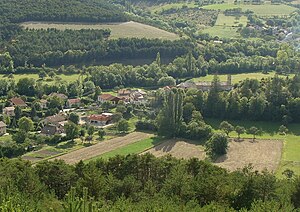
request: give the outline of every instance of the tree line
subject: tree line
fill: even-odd
[[[24,66],[24,64],[39,66],[45,64],[51,67],[55,66],[73,64],[75,65],[96,63],[98,61],[110,59],[121,59],[154,58],[158,51],[166,58],[173,58],[187,53],[193,46],[188,40],[169,41],[165,41],[157,39],[148,39],[126,38],[115,40],[106,40],[110,35],[110,30],[65,30],[49,29],[45,30],[41,29],[39,30],[23,30],[18,33],[11,42],[6,43],[6,51],[10,53],[16,66]]]
[[[41,162],[33,166],[28,162],[17,159],[10,160],[0,159],[1,180],[0,185],[0,209],[6,211],[14,210],[39,211],[49,210],[60,211],[86,211],[88,207],[90,211],[112,211],[116,210],[129,211],[150,211],[154,210],[173,211],[209,211],[213,210],[222,211],[270,211],[292,211],[300,207],[299,199],[300,189],[300,179],[286,170],[284,179],[278,179],[273,175],[264,170],[262,173],[256,172],[250,166],[238,171],[230,172],[203,161],[195,159],[185,160],[179,160],[171,157],[155,158],[152,154],[140,155],[116,156],[107,160],[100,159],[87,163],[80,162],[75,165],[68,165],[61,161]]]

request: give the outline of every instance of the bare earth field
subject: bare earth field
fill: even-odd
[[[151,149],[144,152],[141,154],[150,153],[154,155],[154,156],[159,157],[164,156],[169,154],[173,156],[174,157],[181,159],[181,158],[186,159],[193,158],[197,158],[201,160],[205,159],[205,154],[203,146],[199,145],[198,145],[194,142],[182,140],[176,140],[172,139],[174,140],[169,140],[161,144],[156,146]]]
[[[252,143],[252,139],[246,139],[239,142],[232,141],[229,143],[229,147],[227,155],[221,157],[216,160],[214,164],[232,171],[233,171],[246,166],[252,164],[255,170],[261,171],[266,168],[270,171],[276,171],[279,165],[281,159],[281,155],[283,146],[283,142],[279,140],[257,140]],[[186,141],[182,140],[169,140],[142,153],[143,154],[150,153],[158,157],[164,156],[169,154],[177,158],[182,159],[197,158],[201,160],[205,159],[205,154],[204,147],[194,142]]]
[[[105,141],[99,143],[92,146],[80,149],[66,154],[52,159],[51,160],[59,159],[63,160],[67,163],[70,164],[74,164],[80,161],[81,160],[87,160],[111,151],[118,148],[123,147],[130,144],[144,139],[149,138],[154,135],[140,132],[134,132],[122,137],[120,137]]]
[[[164,30],[148,25],[131,21],[130,22],[114,23],[107,23],[103,24],[99,23],[73,23],[51,22],[25,22],[21,24],[22,27],[32,29],[42,29],[55,28],[60,30],[73,29],[71,30],[92,29],[98,30],[101,29],[111,29],[111,39],[126,38],[144,38],[155,39],[174,40],[179,39],[179,36],[173,33],[168,32]]]
[[[279,140],[256,140],[252,143],[252,139],[246,139],[240,142],[231,141],[229,144],[229,148],[226,156],[219,157],[215,163],[219,166],[227,169],[233,171],[237,169],[245,167],[247,165],[252,164],[255,170],[261,171],[266,168],[267,170],[275,172],[280,163],[282,150],[283,146],[283,142]]]

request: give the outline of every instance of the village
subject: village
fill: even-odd
[[[118,105],[124,106],[129,104],[134,105],[145,105],[147,102],[147,93],[139,89],[135,90],[125,89],[120,89],[116,96],[111,94],[106,93],[99,95],[96,101],[90,105],[85,105],[80,98],[75,98],[69,99],[65,94],[59,93],[51,93],[48,97],[29,103],[25,101],[23,97],[16,97],[10,98],[7,102],[7,106],[2,109],[3,121],[0,121],[0,135],[8,135],[8,129],[14,125],[8,126],[5,122],[13,123],[17,113],[21,113],[26,114],[34,105],[35,110],[40,109],[40,111],[45,111],[49,109],[48,107],[51,103],[48,99],[57,100],[62,103],[61,108],[58,113],[48,116],[46,115],[39,118],[39,125],[42,127],[36,132],[46,136],[61,135],[66,136],[64,127],[68,122],[70,114],[74,113],[78,115],[78,125],[90,125],[96,128],[104,128],[113,124],[121,119],[121,117],[115,118],[116,113],[109,112],[115,110]],[[102,105],[103,112],[98,112]],[[7,121],[9,118],[13,122]]]

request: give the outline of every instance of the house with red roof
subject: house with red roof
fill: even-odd
[[[27,105],[24,100],[18,97],[13,97],[15,98],[12,98],[9,100],[12,106],[17,106],[21,108],[23,108],[27,107]]]
[[[68,99],[66,103],[66,106],[69,108],[79,107],[81,103],[81,100],[78,98],[74,98],[76,99]]]
[[[114,104],[117,104],[121,99],[121,98],[114,96],[110,94],[101,94],[103,95],[99,95],[98,98],[98,102],[102,103],[106,102],[110,102]]]
[[[88,118],[88,122],[93,125],[98,126],[104,126],[110,123],[111,123],[113,114],[109,113],[104,113],[100,114],[94,114],[89,116]]]

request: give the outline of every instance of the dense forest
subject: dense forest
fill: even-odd
[[[27,21],[53,21],[76,22],[113,22],[126,21],[127,19],[126,15],[120,10],[115,6],[103,0],[88,0],[84,1],[76,0],[63,0],[65,1],[55,0],[50,1],[44,0],[35,1],[33,0],[25,0],[21,1],[15,0],[0,0],[0,11],[1,17],[3,17],[11,22],[17,23]]]
[[[87,163],[80,162],[74,166],[68,165],[62,161],[42,162],[34,166],[27,162],[16,159],[12,160],[0,159],[0,166],[1,179],[0,184],[0,210],[5,211],[63,211],[198,211],[251,211],[255,212],[266,211],[292,211],[299,206],[300,182],[298,178],[286,173],[286,178],[281,180],[276,179],[274,175],[267,172],[257,173],[250,166],[234,172],[228,172],[224,169],[214,166],[206,162],[195,159],[187,160],[180,160],[169,157],[165,157],[158,159],[151,155],[147,154],[140,156],[132,155],[115,157],[108,160],[99,160]]]
[[[14,62],[15,66],[24,66],[25,63],[34,65],[35,66],[40,66],[44,64],[48,66],[56,66],[72,64],[87,64],[106,59],[125,59],[154,58],[159,51],[163,57],[172,59],[176,57],[185,54],[193,48],[193,44],[186,40],[171,41],[155,39],[131,39],[127,38],[115,40],[105,40],[109,35],[109,31],[97,30],[69,30],[61,31],[53,29],[47,30],[27,30],[23,31],[17,36],[13,42],[6,47]]]

